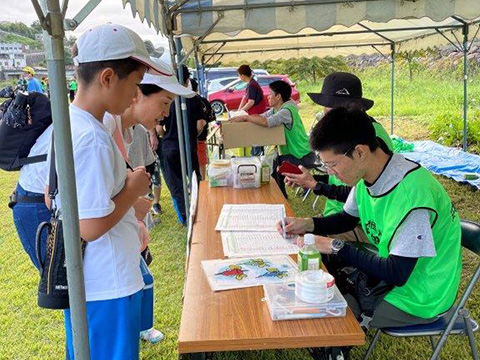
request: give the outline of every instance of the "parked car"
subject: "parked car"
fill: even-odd
[[[231,67],[220,67],[216,68],[209,68],[205,69],[206,88],[208,93],[222,89],[224,86],[229,84],[229,82],[225,82],[224,79],[231,79],[230,82],[238,78],[237,68]],[[269,75],[268,71],[261,69],[253,69],[254,75]],[[221,82],[223,86],[219,86],[218,82]]]
[[[239,79],[223,89],[213,92],[208,95],[208,99],[216,115],[220,115],[228,109],[231,110],[237,110],[245,93],[246,84]],[[296,84],[289,79],[288,75],[280,75],[276,75],[260,76],[256,76],[256,79],[263,91],[264,96],[268,96],[270,92],[269,84],[274,81],[282,80],[288,83],[292,86],[292,94],[291,98],[298,103],[300,102],[300,94],[296,88]]]
[[[208,81],[206,82],[211,81],[217,79],[231,77],[236,77],[238,78],[237,68],[231,67],[219,67],[217,68],[206,68],[204,72],[205,74],[205,79]],[[268,71],[267,71],[263,69],[253,69],[254,74],[257,75],[269,75]]]
[[[238,76],[234,76],[236,77],[228,77],[211,80],[207,82],[207,92],[210,93],[223,89],[231,83],[239,79]]]

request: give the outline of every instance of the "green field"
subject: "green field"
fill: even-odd
[[[0,214],[0,332],[0,360],[64,359],[64,341],[63,319],[61,312],[50,311],[39,309],[36,304],[36,291],[38,276],[23,250],[16,235],[10,211],[7,207],[8,196],[15,185],[18,174],[0,171],[0,200],[2,207]],[[176,219],[166,188],[162,198],[164,210],[160,223],[152,232],[151,250],[155,258],[152,267],[155,278],[156,318],[155,326],[166,334],[166,341],[155,345],[141,344],[141,359],[162,359],[169,360],[177,358],[176,344],[181,312],[181,295],[183,287],[186,231],[176,223]],[[417,78],[411,84],[406,75],[400,71],[398,80],[395,133],[408,139],[426,139],[430,137],[430,128],[437,118],[447,114],[461,114],[462,83],[452,75],[452,79],[425,75]],[[365,84],[365,96],[375,100],[376,104],[370,113],[387,125],[389,112],[389,78],[386,69],[375,69],[359,73]],[[395,340],[383,337],[371,359],[428,359],[429,344],[427,340]],[[480,192],[446,179],[441,178],[462,218],[480,221]],[[273,351],[217,353],[215,360],[306,360],[310,358],[304,350],[277,350]],[[307,128],[320,108],[308,100],[305,92],[319,90],[321,85],[298,83],[302,96],[301,112]],[[467,338],[455,338],[448,341],[441,359],[468,359],[470,355]],[[298,216],[309,216],[321,212],[322,204],[312,211],[313,195],[303,203],[291,193],[290,200],[294,210]],[[475,319],[480,317],[480,295],[477,288],[468,304]],[[476,265],[474,257],[465,252],[463,283]],[[472,78],[470,93],[473,99],[478,99],[480,88]],[[353,350],[352,360],[360,360],[365,348],[360,347]],[[470,100],[471,115],[476,110],[475,102]]]

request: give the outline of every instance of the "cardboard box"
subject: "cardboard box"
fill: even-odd
[[[282,145],[286,144],[285,136],[283,126],[279,126],[271,128],[265,127],[251,123],[246,122],[236,123],[222,122],[221,127],[224,148],[228,149],[253,146],[278,145]]]

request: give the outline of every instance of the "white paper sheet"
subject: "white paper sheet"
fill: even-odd
[[[225,256],[230,258],[237,257],[271,255],[281,255],[296,254],[299,249],[293,240],[286,240],[277,232],[237,232],[221,231],[223,250]]]
[[[252,257],[223,260],[208,260],[202,261],[202,267],[212,289],[214,291],[242,288],[256,286],[271,283],[281,283],[294,281],[297,273],[297,264],[288,256],[284,255],[282,256],[274,256]]]
[[[256,231],[258,232],[265,231],[276,232],[276,223],[285,217],[285,208],[283,204],[224,204],[215,229],[218,231]]]

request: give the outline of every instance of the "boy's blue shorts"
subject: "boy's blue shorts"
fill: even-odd
[[[144,259],[141,257],[140,267],[142,274],[143,280],[145,284],[143,291],[142,303],[141,308],[141,331],[148,330],[153,327],[154,313],[154,280],[153,276]]]
[[[135,360],[139,359],[139,338],[141,318],[141,307],[143,290],[126,297],[109,300],[87,302],[87,315],[89,338],[90,356],[91,360]],[[73,343],[71,325],[70,310],[64,310],[68,354],[66,358],[69,360],[74,360]]]

